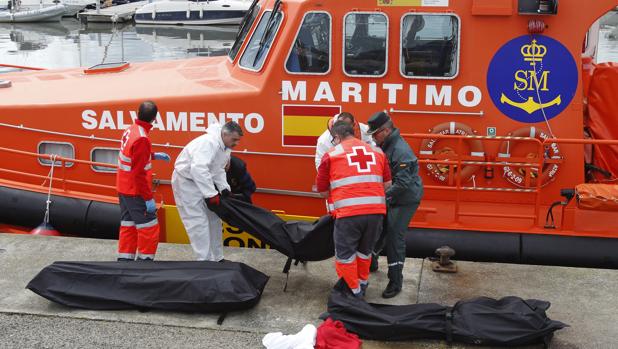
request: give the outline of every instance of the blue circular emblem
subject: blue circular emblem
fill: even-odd
[[[541,35],[530,36],[526,35],[511,40],[499,49],[490,63],[487,75],[487,85],[491,99],[497,108],[504,114],[514,120],[526,123],[534,123],[553,118],[560,114],[570,103],[574,96],[578,83],[578,72],[576,63],[570,52],[559,42],[549,37]]]

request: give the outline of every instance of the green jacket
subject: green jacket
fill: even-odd
[[[401,137],[399,129],[395,128],[389,136],[384,141],[381,147],[388,159],[392,178],[392,185],[386,192],[386,198],[388,206],[398,206],[409,205],[419,203],[424,193],[422,181],[419,175],[418,159],[406,141]]]

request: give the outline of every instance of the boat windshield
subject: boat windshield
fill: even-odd
[[[281,12],[277,12],[272,16],[272,10],[264,13],[247,46],[240,60],[240,66],[251,70],[258,71],[261,69],[275,36],[277,32],[283,16]]]
[[[242,21],[237,35],[234,43],[228,54],[229,58],[234,61],[240,49],[246,38],[249,31],[256,19],[260,11],[260,7],[257,4],[259,0],[254,0],[254,1]]]

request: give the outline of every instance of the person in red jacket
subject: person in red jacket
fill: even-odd
[[[154,260],[159,240],[159,226],[156,214],[156,207],[152,191],[152,166],[151,159],[170,161],[169,155],[165,153],[152,153],[150,140],[148,134],[157,115],[158,111],[156,104],[151,101],[145,101],[139,106],[138,119],[123,133],[119,154],[116,182],[121,212],[121,217],[118,250],[118,261],[144,260]]]
[[[387,159],[381,150],[354,137],[354,128],[344,121],[336,121],[331,130],[335,145],[322,158],[316,179],[317,190],[325,197],[331,195],[334,209],[331,213],[335,219],[334,229],[335,263],[338,276],[343,279],[357,297],[363,297],[368,284],[369,270],[373,248],[382,231],[383,221],[386,211],[385,188],[390,187],[391,177]]]

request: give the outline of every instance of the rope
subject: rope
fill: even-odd
[[[105,45],[103,56],[100,64],[102,64],[104,63],[106,59],[108,54],[108,50],[117,32],[117,30],[115,26],[113,26],[112,34],[110,37],[110,39],[106,46]]]
[[[546,27],[545,23],[541,20],[530,20],[528,24],[528,30],[531,35],[536,34],[542,34]]]
[[[57,156],[56,154],[52,154],[51,157],[51,167],[50,171],[48,175],[49,179],[49,183],[48,194],[46,202],[46,210],[44,218],[44,222],[46,225],[49,224],[49,215],[51,200],[51,195],[53,180],[53,176],[54,168]]]
[[[534,64],[533,69],[534,67],[534,71],[536,84],[535,88],[538,100],[538,102],[541,107],[540,109],[543,115],[543,117],[549,132],[552,138],[556,138],[550,125],[543,106],[543,103],[540,96],[539,87],[540,83],[538,82],[538,78],[536,78],[537,73],[536,68],[536,64]],[[533,54],[533,58],[533,62],[537,62],[534,59],[536,59],[536,54],[535,50],[531,50]],[[538,20],[532,20],[529,22],[541,22],[543,26],[544,29],[544,25],[545,26],[543,22]],[[531,36],[534,41],[534,35],[531,35]],[[531,34],[535,34],[533,33],[531,32]],[[542,67],[541,70],[543,69]]]

